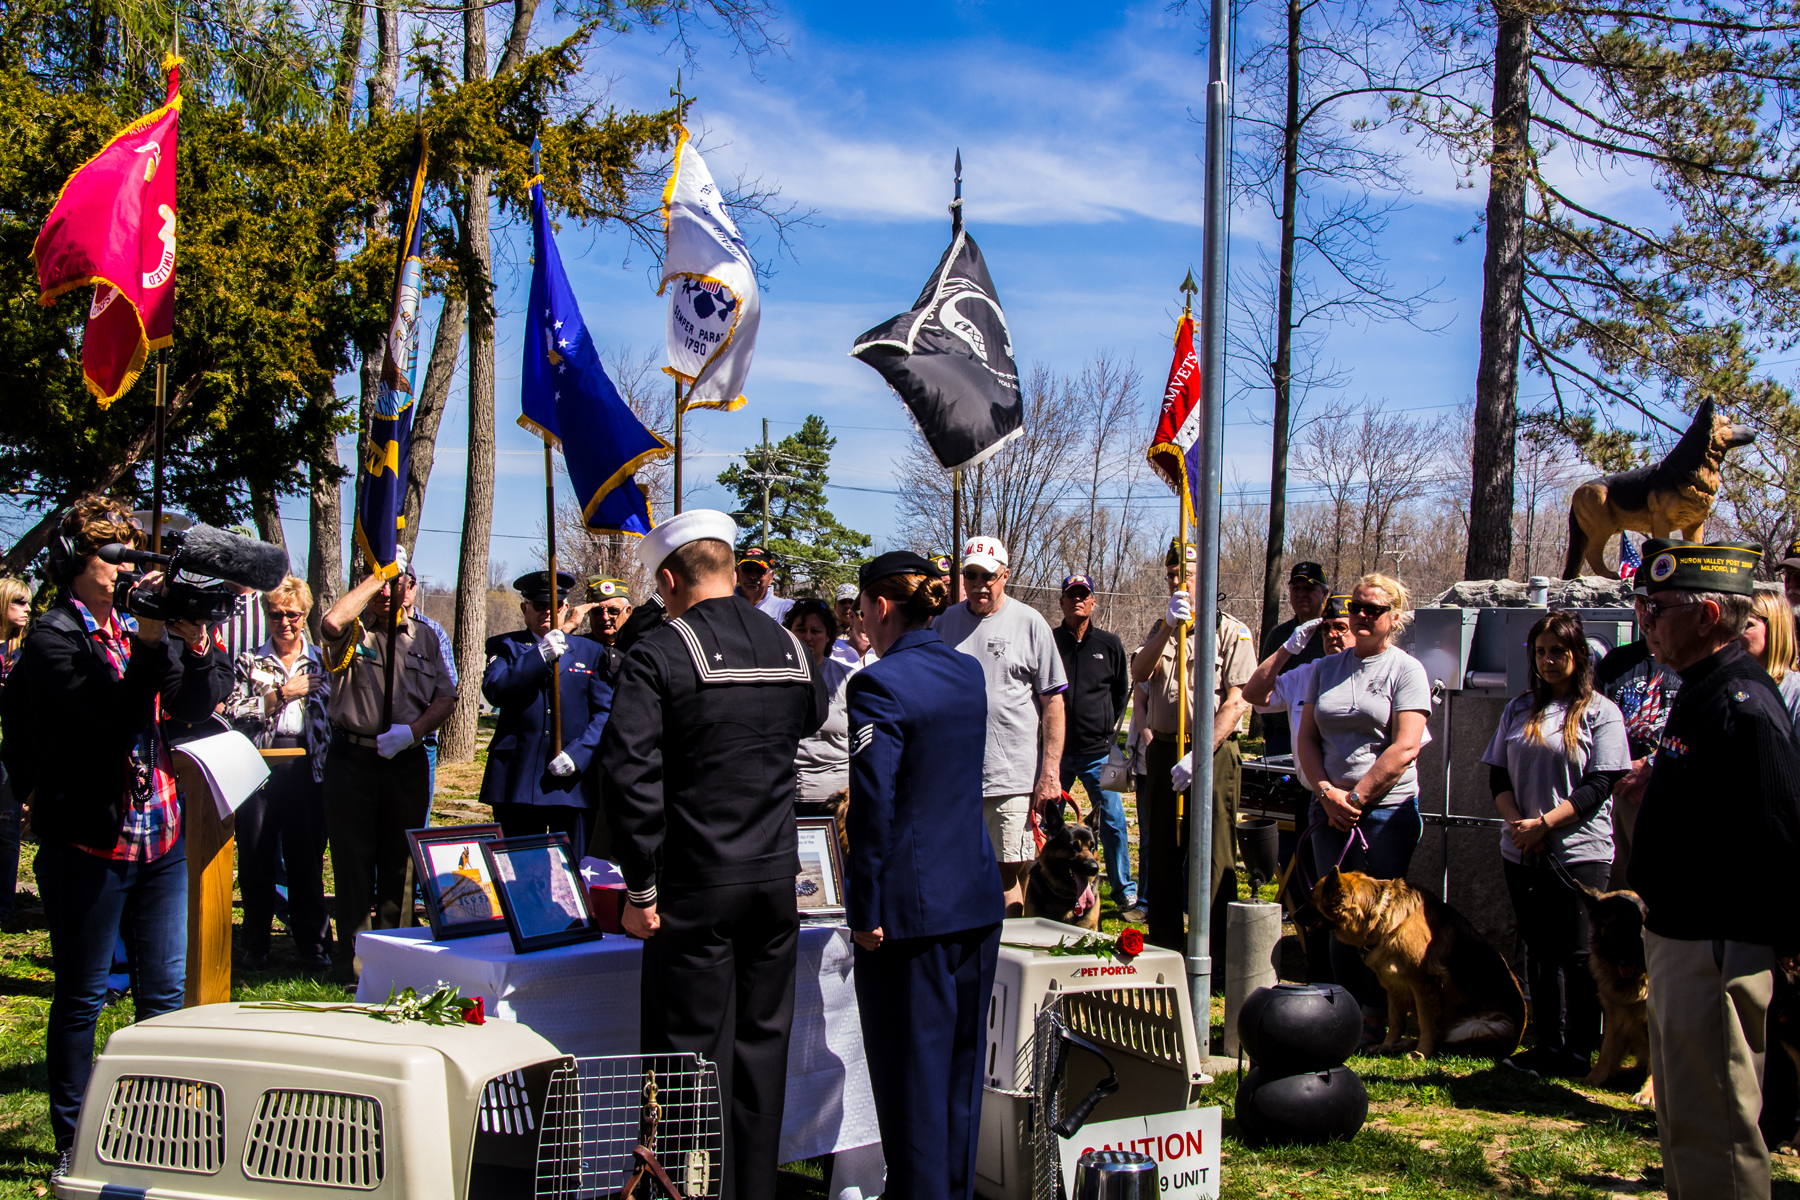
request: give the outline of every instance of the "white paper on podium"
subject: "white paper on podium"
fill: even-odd
[[[231,731],[187,742],[173,748],[174,753],[187,755],[196,763],[209,784],[221,819],[231,816],[270,776],[270,770],[253,743],[242,733]]]

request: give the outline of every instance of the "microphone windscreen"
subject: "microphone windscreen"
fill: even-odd
[[[289,567],[288,555],[283,548],[197,523],[185,531],[180,569],[191,574],[212,577],[264,592],[277,588],[287,575]]]

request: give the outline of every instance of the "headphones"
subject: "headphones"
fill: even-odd
[[[75,539],[65,532],[66,523],[73,511],[72,507],[64,510],[57,516],[55,526],[47,542],[48,558],[48,571],[51,581],[66,588],[72,582],[80,563],[81,553]]]

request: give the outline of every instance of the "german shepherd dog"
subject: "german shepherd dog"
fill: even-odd
[[[1717,414],[1711,397],[1701,403],[1688,430],[1660,463],[1585,482],[1576,489],[1571,504],[1568,549],[1563,579],[1579,577],[1584,559],[1591,575],[1610,575],[1603,553],[1609,540],[1627,528],[1661,539],[1678,530],[1689,541],[1700,541],[1721,482],[1720,467],[1728,450],[1754,442],[1754,432]]]
[[[1095,882],[1102,868],[1096,853],[1097,840],[1093,831],[1086,823],[1067,824],[1063,810],[1068,796],[1045,806],[1041,825],[1047,838],[1027,877],[1022,914],[1027,917],[1041,917],[1095,931],[1100,927],[1100,907]]]
[[[1431,894],[1420,892],[1401,880],[1383,880],[1334,868],[1316,887],[1312,901],[1343,942],[1361,949],[1365,962],[1388,994],[1388,1029],[1381,1053],[1398,1053],[1410,1049],[1403,1037],[1408,1015],[1416,1016],[1420,1034],[1407,1057],[1428,1059],[1443,1050],[1470,1056],[1507,1057],[1516,1049],[1527,1025],[1523,990],[1503,958],[1460,913]]]
[[[1768,1029],[1770,1041],[1779,1046],[1795,1065],[1796,1071],[1800,1073],[1800,975],[1788,972],[1778,963],[1774,970],[1774,993],[1769,1012]],[[1774,1148],[1776,1153],[1792,1156],[1800,1155],[1800,1129],[1788,1139]]]
[[[1583,887],[1580,893],[1590,916],[1591,938],[1587,967],[1595,982],[1604,1014],[1603,1042],[1594,1069],[1582,1082],[1589,1086],[1605,1086],[1619,1073],[1623,1059],[1631,1055],[1645,1071],[1644,1085],[1633,1098],[1634,1103],[1647,1106],[1654,1105],[1654,1086],[1650,1071],[1647,1008],[1648,981],[1643,942],[1644,905],[1636,893],[1626,890],[1602,893]]]

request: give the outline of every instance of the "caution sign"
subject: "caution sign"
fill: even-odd
[[[1078,1159],[1090,1150],[1131,1151],[1147,1155],[1158,1163],[1161,1200],[1216,1200],[1219,1194],[1221,1108],[1215,1107],[1088,1123],[1069,1139],[1059,1139],[1064,1183],[1072,1196]]]

